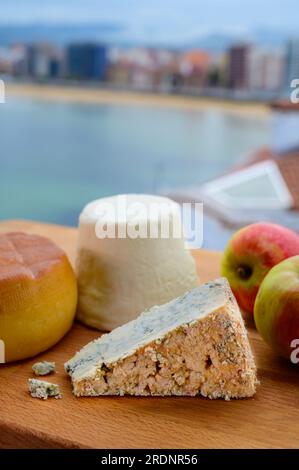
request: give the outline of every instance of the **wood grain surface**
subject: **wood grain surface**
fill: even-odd
[[[177,397],[169,398],[141,398],[127,397],[75,398],[72,394],[70,381],[63,369],[64,362],[86,343],[100,335],[96,331],[76,323],[67,336],[55,347],[34,359],[0,366],[0,447],[5,448],[138,448],[270,448],[299,448],[299,378],[298,369],[275,356],[263,342],[251,324],[248,328],[250,340],[256,359],[261,384],[255,397],[251,399],[225,401],[204,399],[200,397],[192,398]],[[50,399],[46,401],[31,398],[27,389],[27,379],[32,376],[31,366],[37,359],[55,361],[57,365],[57,373],[49,379],[60,384],[63,395],[63,400]],[[32,232],[48,236],[65,250],[73,263],[76,246],[76,229],[24,221],[0,222],[0,232],[20,230]],[[201,281],[212,279],[219,274],[220,254],[203,250],[194,252]]]

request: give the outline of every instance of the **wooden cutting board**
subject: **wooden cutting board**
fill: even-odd
[[[255,397],[251,399],[225,401],[204,399],[200,397],[192,398],[177,397],[169,398],[136,398],[130,397],[76,398],[72,395],[70,381],[63,369],[64,362],[89,341],[97,337],[99,333],[76,323],[67,336],[54,348],[32,360],[0,366],[0,447],[37,448],[43,447],[84,448],[92,447],[99,448],[253,448],[265,447],[294,448],[299,446],[299,372],[297,368],[277,358],[263,342],[253,327],[249,326],[250,341],[255,354],[261,385]],[[50,399],[45,401],[30,398],[27,389],[27,379],[32,376],[31,366],[36,359],[55,361],[57,365],[57,374],[50,379],[60,384],[63,394],[63,400]],[[48,236],[66,251],[73,263],[76,244],[76,229],[25,221],[0,222],[0,232],[19,230],[33,232]],[[206,281],[219,275],[220,254],[202,250],[194,252],[201,281]]]

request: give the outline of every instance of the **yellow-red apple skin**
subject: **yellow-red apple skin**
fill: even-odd
[[[221,275],[225,276],[228,280],[241,309],[252,316],[253,314],[254,304],[261,282],[271,268],[285,259],[295,255],[299,255],[299,235],[294,231],[279,225],[265,222],[263,223],[255,223],[243,228],[234,234],[227,246],[223,254],[221,264]]]
[[[261,285],[255,302],[254,311],[254,319],[257,329],[263,338],[275,352],[289,360],[290,360],[293,349],[291,346],[292,341],[299,338],[299,256],[295,256],[281,262],[270,270],[264,279]]]

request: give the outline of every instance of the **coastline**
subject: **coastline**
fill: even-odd
[[[269,107],[265,103],[236,102],[219,99],[209,98],[161,94],[154,94],[130,91],[110,90],[98,88],[70,85],[65,86],[61,85],[17,83],[8,82],[6,85],[6,101],[11,97],[17,97],[48,101],[63,102],[73,102],[89,104],[104,104],[130,106],[144,106],[186,110],[200,110],[217,109],[231,113],[266,116],[270,113]]]

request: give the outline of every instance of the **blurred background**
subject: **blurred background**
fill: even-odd
[[[299,77],[299,40],[296,0],[254,0],[119,0],[1,0],[0,35],[0,78],[5,82],[6,102],[0,105],[0,219],[24,218],[76,226],[80,210],[89,200],[118,193],[142,192],[168,195],[179,201],[205,201],[205,225],[204,246],[221,250],[233,230],[247,223],[263,219],[277,221],[298,230],[299,124],[298,106],[291,93],[296,91],[293,80]]]

